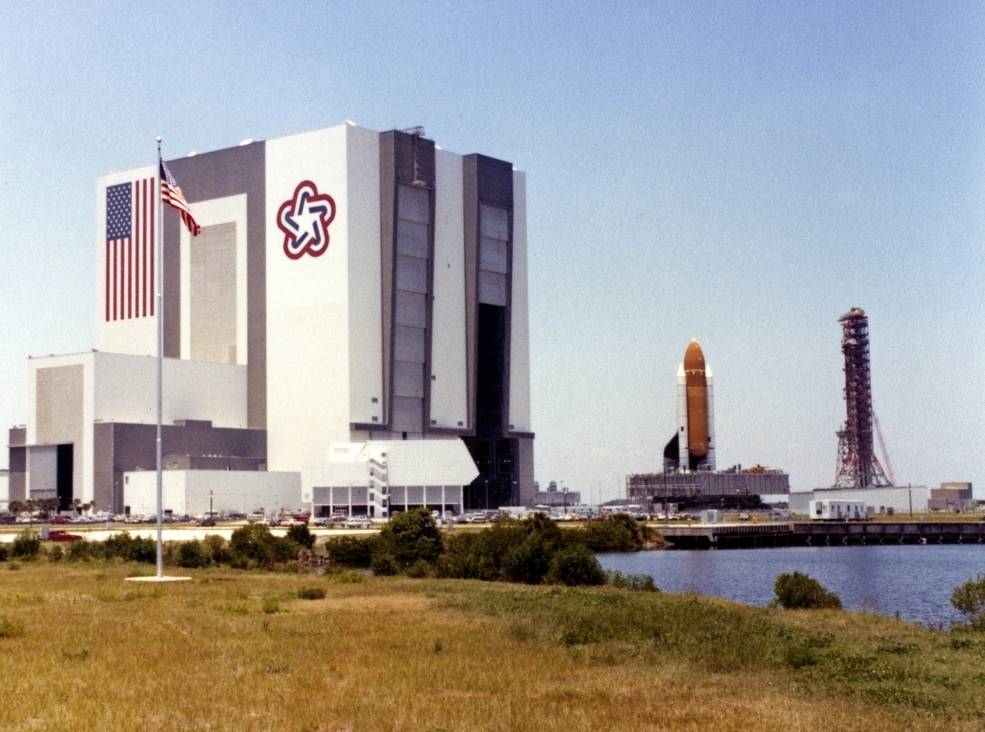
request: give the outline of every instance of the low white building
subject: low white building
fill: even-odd
[[[165,514],[184,515],[202,515],[212,510],[221,513],[263,513],[269,517],[284,511],[291,512],[302,511],[300,475],[296,472],[202,470],[167,470],[162,472],[162,506]],[[156,515],[156,471],[133,471],[124,474],[124,499],[132,515]]]
[[[9,504],[9,473],[7,469],[0,469],[0,511],[4,511],[8,510]]]
[[[864,501],[852,501],[823,499],[810,501],[809,508],[809,519],[814,520],[864,520],[867,516],[867,507]]]
[[[471,483],[479,474],[467,448],[461,440],[453,438],[442,440],[371,441],[360,443],[337,443],[330,448],[328,460],[324,465],[304,468],[301,473],[302,500],[311,507],[313,516],[350,515],[365,515],[382,519],[393,513],[419,507],[446,512],[460,513],[463,509],[463,487]]]
[[[809,514],[811,502],[827,500],[836,501],[863,501],[869,514],[894,514],[923,513],[927,512],[930,492],[927,486],[904,485],[861,489],[835,488],[818,488],[811,491],[792,491],[789,495],[789,509],[795,513]]]

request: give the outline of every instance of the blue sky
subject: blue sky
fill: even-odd
[[[95,176],[153,161],[155,134],[164,136],[166,156],[226,147],[249,137],[265,139],[350,120],[377,130],[422,125],[443,148],[506,158],[528,173],[532,389],[537,477],[611,497],[626,473],[655,469],[674,426],[674,375],[689,338],[698,337],[715,372],[719,463],[784,467],[797,489],[830,483],[835,465],[835,432],[844,418],[838,316],[857,304],[870,312],[874,400],[898,481],[934,485],[943,480],[973,480],[985,496],[985,7],[971,3],[478,3],[282,4],[180,3],[80,3],[69,16],[63,4],[6,4],[0,12],[0,218],[4,272],[0,318],[0,426],[25,421],[25,356],[90,349],[96,319]]]

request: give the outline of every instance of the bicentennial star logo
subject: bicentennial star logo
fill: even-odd
[[[319,194],[315,183],[309,180],[299,182],[291,199],[283,202],[278,211],[277,224],[285,236],[283,246],[285,254],[291,259],[296,260],[306,253],[314,257],[320,256],[327,250],[329,243],[329,225],[334,219],[337,208],[333,199],[329,194]]]

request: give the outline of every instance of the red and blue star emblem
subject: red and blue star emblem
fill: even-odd
[[[281,204],[277,216],[277,224],[285,236],[283,245],[285,254],[291,259],[298,259],[306,253],[314,257],[320,256],[327,250],[329,243],[329,225],[335,217],[336,206],[332,197],[327,194],[319,194],[316,186],[311,180],[303,180],[295,188],[292,198]]]

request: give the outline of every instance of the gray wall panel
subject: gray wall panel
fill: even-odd
[[[422,293],[416,293],[398,290],[396,294],[395,320],[398,325],[405,325],[424,329],[427,325],[427,302],[426,295]]]
[[[266,218],[265,144],[261,141],[250,144],[174,160],[168,164],[189,203],[246,193],[247,199],[247,344],[237,345],[247,350],[248,392],[248,425],[254,429],[266,429]],[[167,209],[164,217],[165,299],[165,356],[176,358],[180,357],[180,302],[179,219],[175,210]]]
[[[402,326],[396,326],[394,342],[394,360],[424,364],[426,359],[426,333],[425,329]]]

